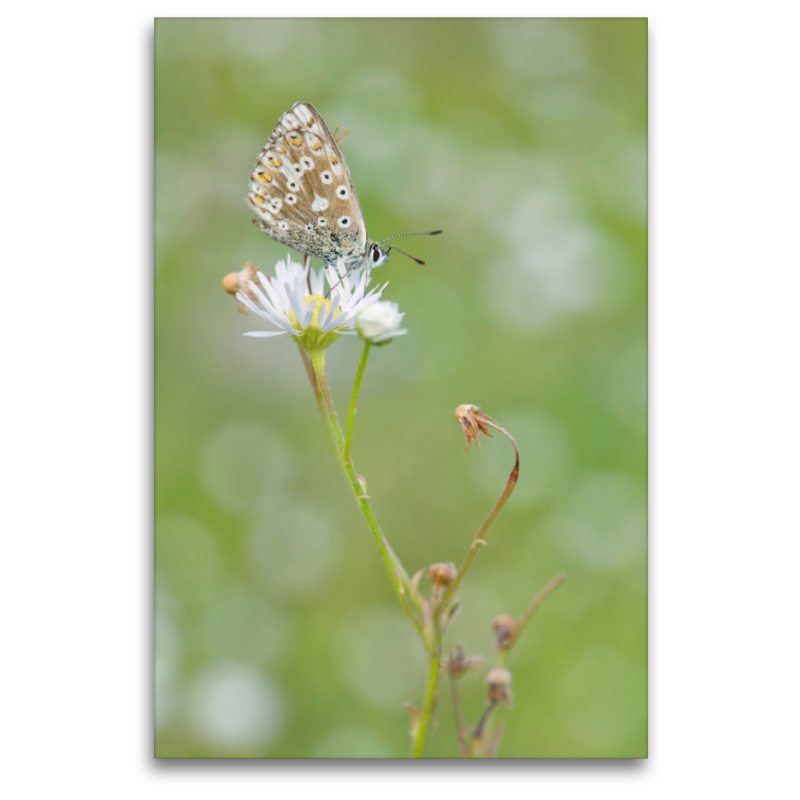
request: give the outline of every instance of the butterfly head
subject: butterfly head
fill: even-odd
[[[368,253],[368,263],[371,268],[382,266],[388,262],[391,247],[384,250],[380,242],[374,242],[369,246]]]

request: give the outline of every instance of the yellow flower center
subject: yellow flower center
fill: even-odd
[[[329,299],[319,295],[313,294],[305,297],[305,301],[307,306],[312,302],[316,305],[311,319],[306,327],[308,328],[312,327],[319,328],[321,315],[324,320],[330,308],[331,303]],[[293,326],[300,329],[295,313],[290,309],[287,313],[288,318]],[[334,314],[335,319],[342,311],[338,307]]]

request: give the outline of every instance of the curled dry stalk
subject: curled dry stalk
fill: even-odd
[[[491,427],[506,436],[512,444],[515,452],[515,461],[506,485],[497,501],[477,532],[465,559],[452,582],[437,605],[441,609],[445,609],[456,593],[479,548],[486,544],[485,536],[497,516],[511,495],[518,481],[520,458],[518,446],[513,437],[503,428],[476,407],[469,405],[462,405],[456,411],[456,417],[464,429],[469,449],[473,440],[479,448],[478,432],[491,436],[485,428]]]

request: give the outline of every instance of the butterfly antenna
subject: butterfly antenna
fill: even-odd
[[[399,238],[408,236],[427,235],[437,235],[442,233],[442,230],[434,230],[436,231],[424,232],[398,234],[381,241],[379,244],[382,244],[387,241],[391,240],[395,238]]]
[[[417,258],[394,246],[389,246],[386,251],[387,253],[392,250],[395,250],[415,261],[418,265],[425,265],[425,262]]]

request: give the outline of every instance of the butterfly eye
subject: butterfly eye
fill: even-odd
[[[381,253],[379,248],[377,247],[373,247],[372,252],[372,259],[374,263],[378,262],[381,256]]]

